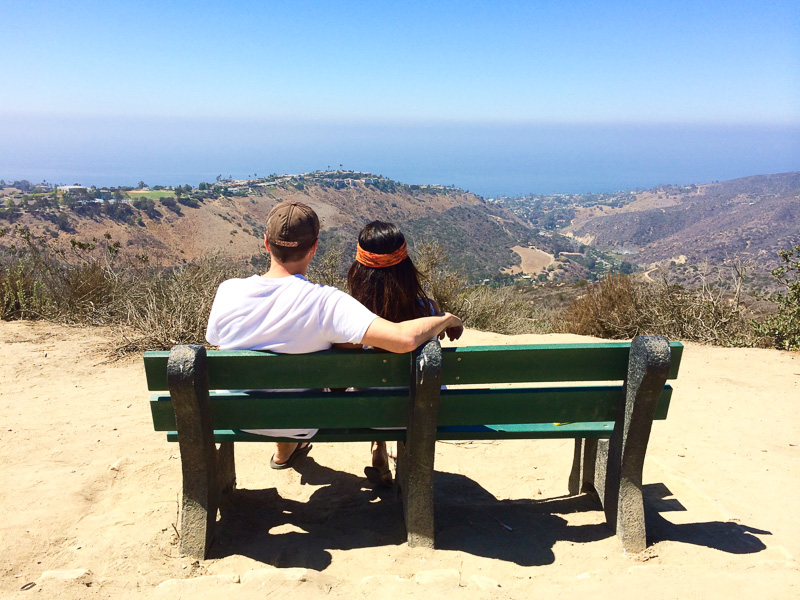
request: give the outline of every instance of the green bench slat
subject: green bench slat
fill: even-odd
[[[399,390],[373,390],[357,393],[312,391],[308,392],[275,392],[270,394],[237,392],[211,394],[211,416],[215,429],[302,428],[309,427],[331,429],[339,428],[404,427],[407,421],[409,392],[407,388]],[[173,404],[168,394],[153,394],[150,402],[155,431],[169,431],[176,428]]]
[[[476,390],[442,390],[439,405],[438,422],[439,426],[455,426],[494,422],[522,424],[536,423],[591,422],[614,421],[623,398],[623,386],[610,386],[562,387],[548,388],[515,388]],[[671,398],[672,388],[665,385],[655,419],[665,419]]]
[[[491,425],[464,427],[438,427],[437,439],[446,441],[473,440],[522,439],[558,439],[591,438],[600,439],[610,437],[614,426],[614,422],[600,422],[596,423],[572,423],[560,426],[550,423],[531,424]],[[321,430],[311,441],[323,443],[334,442],[405,441],[405,430],[344,429]],[[215,442],[273,442],[277,441],[296,442],[296,438],[270,437],[247,433],[239,430],[214,430]],[[177,442],[177,431],[168,431],[167,440],[171,442]]]
[[[603,381],[624,380],[627,374],[630,342],[608,342],[603,343],[460,347],[443,349],[443,383],[447,385],[459,384],[512,382]],[[676,379],[684,346],[678,342],[671,342],[672,361],[669,379]]]
[[[271,394],[235,392],[211,394],[212,423],[217,430],[242,428],[244,423],[248,429],[265,428],[294,428],[313,427],[323,429],[386,427],[401,427],[406,425],[408,390],[370,390],[355,392],[276,392]],[[496,421],[511,424],[614,421],[622,396],[622,386],[563,387],[552,388],[448,389],[441,392],[438,423],[442,426],[464,426]],[[170,431],[176,429],[174,410],[168,394],[154,394],[150,400],[155,431]],[[664,386],[655,419],[666,418],[672,391],[671,386]]]
[[[437,431],[437,440],[477,440],[514,439],[593,438],[598,439],[609,438],[614,429],[614,421],[609,422],[581,423],[571,423],[560,425],[552,423],[518,424],[507,424],[455,427],[440,427]]]
[[[407,386],[410,372],[410,354],[394,354],[375,351],[337,349],[302,355],[280,355],[263,351],[208,351],[210,389],[294,389],[298,388]],[[608,342],[604,343],[469,347],[443,349],[443,383],[448,385],[477,383],[482,384],[505,382],[608,381],[625,380],[630,342]],[[144,360],[149,391],[168,390],[166,369],[169,351],[151,351],[145,353]],[[672,364],[669,379],[676,379],[683,349],[679,342],[672,342]]]
[[[280,355],[264,351],[208,351],[209,389],[293,389],[302,388],[408,386],[411,369],[411,353],[395,354],[365,350],[345,350],[337,349],[302,355]],[[150,391],[168,390],[167,371],[168,351],[150,351],[145,353],[144,360],[148,387]]]
[[[344,429],[332,429],[330,430],[321,430],[309,441],[313,443],[320,442],[340,442],[405,441],[405,430]],[[290,442],[297,442],[297,439],[280,437],[268,437],[244,432],[240,430],[214,430],[215,443],[228,442],[273,442],[277,441]],[[170,442],[177,442],[177,431],[169,431],[166,438]]]

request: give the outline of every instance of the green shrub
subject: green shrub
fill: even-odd
[[[781,249],[778,254],[783,263],[771,271],[773,278],[786,290],[779,290],[765,297],[775,303],[777,310],[776,314],[765,316],[762,321],[753,323],[756,332],[760,335],[766,337],[775,348],[786,350],[800,350],[800,245],[795,245],[792,249]]]

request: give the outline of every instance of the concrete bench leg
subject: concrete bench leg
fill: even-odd
[[[398,444],[400,481],[409,546],[434,547],[434,521],[433,488],[434,462],[439,399],[442,376],[442,361],[441,348],[437,340],[428,342],[414,353],[412,383],[410,390],[409,414],[405,445]]]
[[[168,384],[175,411],[182,468],[183,482],[180,528],[180,549],[182,553],[197,558],[205,558],[212,543],[221,491],[234,489],[235,481],[233,443],[223,443],[217,451],[214,440],[210,409],[206,356],[204,346],[176,346],[171,350],[168,362]]]
[[[580,438],[576,438],[574,451],[573,464],[571,472],[569,477],[568,490],[570,494],[575,495],[595,491],[594,484],[597,447],[598,440],[594,439]]]
[[[625,384],[625,402],[621,406],[611,438],[607,440],[600,440],[597,445],[594,486],[602,502],[608,524],[621,539],[624,549],[629,552],[640,552],[646,548],[646,534],[642,494],[642,474],[645,455],[657,404],[670,370],[671,353],[668,341],[662,337],[652,336],[637,336],[631,344],[628,372]]]

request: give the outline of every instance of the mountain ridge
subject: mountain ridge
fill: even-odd
[[[638,200],[621,208],[607,210],[602,213],[576,219],[564,232],[583,242],[592,244],[606,250],[635,249],[633,257],[639,264],[655,263],[683,255],[691,262],[706,261],[717,264],[731,258],[749,259],[758,264],[774,262],[777,250],[800,243],[800,171],[770,175],[759,175],[715,183],[689,186],[664,186],[653,191],[636,194]],[[649,196],[661,204],[654,206],[645,205],[638,211],[633,205]]]
[[[405,184],[365,173],[336,171],[201,184],[198,188],[158,188],[64,191],[0,189],[6,208],[0,208],[0,230],[12,232],[14,224],[66,246],[71,239],[88,240],[108,235],[152,264],[171,266],[192,261],[209,252],[220,252],[231,259],[261,268],[267,262],[262,241],[267,213],[279,201],[298,200],[309,204],[321,216],[321,251],[339,246],[346,260],[353,256],[358,230],[372,219],[398,223],[411,242],[437,241],[449,256],[449,264],[474,282],[488,277],[508,283],[512,278],[500,271],[520,263],[520,256],[510,248],[527,245],[561,257],[548,267],[549,279],[574,280],[591,276],[635,262],[644,268],[679,257],[692,263],[704,261],[717,264],[732,258],[747,259],[764,266],[774,266],[777,250],[800,243],[800,172],[753,176],[720,182],[682,186],[662,186],[646,191],[632,191],[611,195],[558,195],[525,199],[506,204],[450,187]],[[588,243],[608,254],[575,253]],[[533,204],[546,207],[533,214],[525,208]],[[0,243],[8,248],[11,235]]]

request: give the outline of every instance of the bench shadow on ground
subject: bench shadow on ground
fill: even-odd
[[[364,477],[334,470],[319,464],[310,456],[296,464],[303,485],[320,486],[306,502],[281,497],[279,473],[274,481],[278,487],[259,490],[237,489],[223,500],[215,538],[208,558],[242,555],[279,568],[300,567],[322,571],[328,567],[332,558],[330,551],[403,545],[406,541],[401,502],[395,490],[372,490]],[[569,525],[563,514],[599,511],[599,503],[592,495],[566,496],[540,500],[498,500],[472,479],[459,474],[436,472],[435,499],[436,547],[515,563],[522,566],[548,565],[555,561],[553,546],[558,541],[585,543],[604,539],[614,535],[599,515],[595,524]],[[766,547],[754,534],[769,533],[735,523],[721,522],[672,524],[659,513],[684,509],[662,484],[645,486],[646,508],[650,544],[667,540],[701,545],[736,554],[758,552]]]
[[[679,542],[702,546],[732,554],[748,554],[763,551],[767,547],[756,535],[772,535],[769,531],[758,529],[732,521],[714,521],[679,524],[673,523],[661,514],[679,511],[686,511],[686,509],[663,483],[643,485],[645,516],[648,535],[648,546],[663,541]]]

